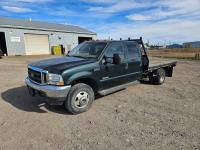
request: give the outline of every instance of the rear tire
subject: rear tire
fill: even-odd
[[[158,85],[160,85],[164,83],[166,74],[165,75],[165,70],[162,68],[161,68],[157,70],[156,75],[156,76],[150,78],[150,80],[153,84]]]
[[[94,100],[94,94],[93,90],[89,85],[81,83],[80,83],[73,85],[68,94],[67,99],[65,103],[65,107],[69,112],[73,114],[78,114],[87,111],[91,106]]]

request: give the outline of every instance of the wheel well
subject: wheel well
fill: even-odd
[[[72,85],[74,85],[78,83],[83,83],[88,85],[92,88],[95,93],[98,91],[98,85],[95,80],[88,78],[83,78],[76,80],[72,82]]]

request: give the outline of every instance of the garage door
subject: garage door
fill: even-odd
[[[49,40],[48,35],[44,35],[28,34],[23,35],[25,36],[25,42],[26,54],[29,55],[33,55],[46,54],[50,54],[49,45]]]

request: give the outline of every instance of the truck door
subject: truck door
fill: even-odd
[[[131,82],[136,80],[141,76],[142,72],[142,68],[141,53],[140,48],[137,42],[133,41],[125,41],[124,44],[126,48],[127,57],[128,69],[126,71],[127,78],[127,82]]]
[[[107,89],[115,86],[120,85],[126,82],[125,74],[126,67],[127,65],[125,59],[125,52],[124,48],[122,44],[122,42],[111,42],[106,49],[104,56],[106,59],[106,61],[108,63],[105,63],[104,57],[101,64],[101,77],[100,82],[103,89]],[[122,59],[122,63],[120,64],[113,64],[113,54],[117,54],[115,53],[119,54],[120,58]]]

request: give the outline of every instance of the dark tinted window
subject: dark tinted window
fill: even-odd
[[[121,42],[115,42],[117,43],[112,43],[108,46],[105,56],[108,57],[112,58],[113,56],[113,54],[119,54],[123,62],[125,56],[123,55],[125,55],[124,50],[122,46]]]
[[[131,60],[129,59],[134,60],[140,60],[141,54],[140,55],[140,50],[138,44],[135,42],[125,42],[126,48],[127,46],[128,54],[128,59]]]

